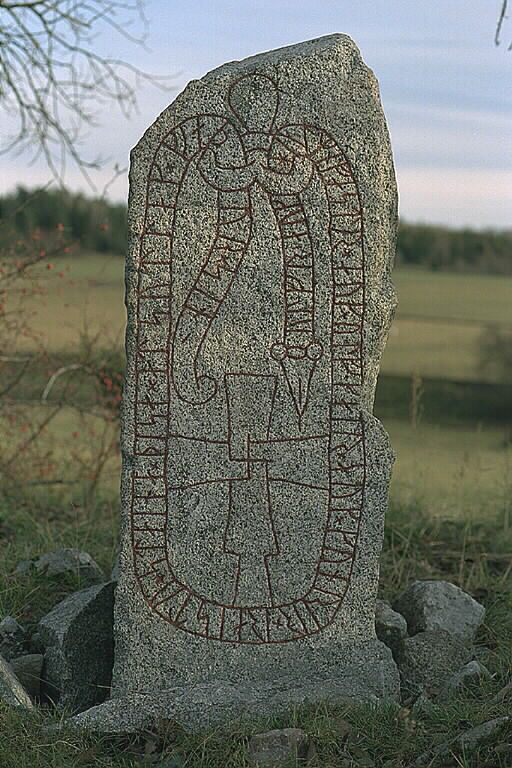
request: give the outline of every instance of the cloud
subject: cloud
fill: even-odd
[[[458,168],[404,168],[397,172],[400,201],[400,214],[405,220],[444,224],[454,227],[511,229],[512,191],[512,171]]]
[[[390,131],[397,162],[401,167],[426,165],[435,167],[478,169],[484,168],[496,170],[512,166],[511,142],[507,140],[510,134],[510,117],[493,111],[446,108],[438,106],[401,104],[392,102],[387,104],[387,114]]]

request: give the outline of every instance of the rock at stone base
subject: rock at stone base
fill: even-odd
[[[32,698],[39,698],[41,689],[42,670],[44,658],[42,654],[28,654],[11,660],[11,666],[18,679]]]
[[[69,595],[39,622],[38,635],[45,648],[44,679],[43,692],[60,706],[74,712],[82,711],[104,700],[110,685],[113,656],[113,638],[112,634],[113,612],[113,583],[93,586]]]
[[[433,760],[444,755],[448,756],[455,745],[467,751],[471,751],[475,749],[488,737],[499,732],[503,726],[512,719],[508,716],[502,716],[486,722],[468,730],[452,739],[443,742],[435,747],[435,748],[424,753],[417,758],[411,768],[420,768],[431,765]]]
[[[47,553],[35,560],[28,560],[20,562],[14,571],[18,575],[28,575],[33,568],[38,573],[43,573],[51,578],[68,572],[76,575],[87,584],[101,583],[105,581],[104,573],[98,565],[88,553],[75,548],[63,548],[51,553]]]
[[[0,701],[10,706],[21,707],[32,709],[33,705],[29,695],[16,676],[9,663],[0,656]]]
[[[393,608],[405,617],[410,635],[430,630],[443,630],[462,639],[467,642],[471,642],[478,627],[482,621],[485,613],[485,608],[468,594],[458,587],[448,582],[440,580],[414,581],[393,603]]]
[[[23,652],[26,635],[24,628],[11,616],[5,616],[0,623],[0,654],[4,659],[8,661]]]
[[[180,757],[173,755],[172,756],[165,758],[161,761],[155,764],[155,768],[185,768],[185,761]]]
[[[306,734],[302,729],[294,728],[284,728],[270,731],[252,736],[249,743],[249,764],[257,768],[278,768],[284,763],[294,759],[305,764],[308,753],[309,740]]]
[[[473,750],[484,740],[493,734],[495,734],[507,723],[512,719],[508,716],[502,716],[486,722],[475,727],[461,734],[457,739],[461,746],[468,750]]]
[[[398,683],[383,676],[377,688],[378,670],[354,664],[352,679],[347,674],[340,680],[338,667],[330,669],[323,679],[303,677],[299,682],[294,676],[276,678],[272,681],[239,683],[233,684],[223,681],[213,681],[192,686],[181,686],[153,694],[130,694],[112,699],[66,721],[70,725],[109,735],[132,734],[151,727],[155,720],[162,718],[175,721],[185,729],[196,731],[240,719],[241,712],[252,719],[273,714],[282,714],[305,703],[326,702],[333,704],[344,704],[355,701],[377,701],[382,698],[395,699]],[[370,659],[376,653],[371,650],[367,655]],[[387,663],[381,664],[382,671],[387,669]],[[375,693],[371,693],[370,679]],[[389,649],[383,649],[391,656]]]
[[[418,695],[425,691],[429,695],[437,695],[450,677],[471,659],[472,652],[460,639],[442,630],[436,630],[419,633],[404,640],[403,646],[398,662],[400,671],[402,696],[406,698],[412,695]]]
[[[392,609],[390,605],[385,601],[381,600],[377,600],[375,614],[375,626],[377,637],[388,646],[391,650],[395,659],[399,656],[404,640],[407,635],[407,623],[403,616]]]
[[[413,704],[411,708],[411,713],[415,716],[419,716],[430,715],[438,709],[437,705],[424,693],[421,693],[416,699]]]
[[[459,670],[456,674],[449,678],[445,685],[440,692],[436,700],[438,702],[442,702],[446,701],[468,689],[477,688],[483,680],[490,678],[490,673],[481,663],[476,660],[472,660]]]

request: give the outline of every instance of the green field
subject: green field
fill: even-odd
[[[412,500],[419,501],[432,518],[468,520],[478,517],[484,509],[488,519],[505,514],[510,516],[512,526],[512,445],[505,443],[506,432],[500,427],[477,429],[466,426],[448,428],[429,424],[421,424],[414,430],[407,421],[391,419],[385,422],[396,457],[391,486],[391,499],[398,504],[410,504]],[[59,481],[57,488],[61,500],[72,504],[82,490],[73,483],[76,474],[76,458],[78,454],[86,466],[93,467],[94,455],[100,440],[115,437],[115,425],[105,427],[101,420],[89,415],[84,416],[67,407],[60,410],[40,441],[40,451],[52,450],[53,469],[49,476]],[[120,458],[119,454],[111,456],[103,469],[98,490],[101,497],[116,503],[119,491]],[[0,427],[9,440],[0,451],[0,457],[6,458],[15,451],[16,439],[23,440],[23,434],[9,436],[5,425],[0,418]],[[34,406],[37,417],[42,420],[48,409]],[[23,485],[26,472],[22,465],[16,484]],[[46,475],[34,479],[44,481]]]
[[[492,380],[492,373],[479,370],[479,341],[486,325],[512,326],[512,277],[483,275],[442,273],[409,268],[395,270],[393,277],[399,300],[399,306],[383,358],[381,371],[385,374],[418,375],[425,377],[439,377],[457,380]],[[34,320],[49,347],[54,350],[75,347],[79,333],[86,328],[91,335],[99,334],[106,344],[112,343],[122,344],[125,325],[123,259],[115,256],[90,254],[72,256],[55,263],[51,271],[42,272],[47,295],[33,301]],[[19,348],[26,348],[31,342],[20,341]]]
[[[415,373],[423,377],[441,377],[456,380],[492,380],[492,373],[479,369],[479,342],[484,328],[490,324],[512,328],[512,278],[508,276],[442,273],[410,268],[403,268],[395,271],[393,277],[399,300],[399,305],[382,362],[382,373],[409,375]]]
[[[511,324],[512,277],[450,274],[408,268],[395,270],[394,279],[400,302],[382,364],[382,374],[434,376],[461,381],[485,379],[485,374],[478,370],[478,340],[485,324]],[[495,507],[501,509],[511,495],[510,448],[506,447],[508,425],[475,429],[473,425],[442,427],[428,422],[428,413],[415,431],[407,420],[393,417],[393,409],[388,407],[384,420],[398,458],[394,471],[392,493],[398,499],[408,499],[412,493],[421,495],[432,514],[462,517],[474,513],[482,499],[491,499]],[[50,348],[72,357],[76,355],[80,333],[96,336],[98,348],[123,347],[125,325],[123,260],[119,257],[81,254],[56,263],[51,270],[41,270],[47,295],[31,300],[32,321]],[[65,457],[72,434],[80,433],[86,451],[90,439],[89,428],[83,425],[78,429],[70,414],[62,413],[50,428],[48,439],[60,446],[58,452]],[[117,468],[110,467],[103,480],[109,495],[117,493]],[[31,342],[23,339],[17,350],[26,349]]]

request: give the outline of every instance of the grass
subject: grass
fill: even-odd
[[[72,768],[112,766],[122,768],[150,765],[152,757],[166,755],[179,756],[181,768],[242,768],[247,765],[247,747],[250,734],[277,727],[302,727],[316,745],[317,756],[311,763],[312,768],[372,768],[405,768],[426,749],[491,718],[508,714],[509,703],[495,700],[496,695],[512,677],[512,593],[510,579],[512,564],[512,530],[503,514],[492,520],[447,520],[429,516],[419,501],[404,504],[392,503],[387,520],[381,567],[380,595],[391,598],[413,578],[443,578],[455,582],[479,598],[488,608],[485,621],[476,639],[492,677],[480,690],[420,716],[399,705],[303,706],[283,716],[239,723],[193,735],[170,723],[159,723],[136,739],[109,739],[64,731],[51,733],[44,729],[59,718],[48,710],[30,714],[0,708],[0,765],[4,768]],[[0,592],[2,613],[9,612],[30,627],[64,594],[81,586],[73,581],[52,581],[33,575],[23,578],[12,575],[17,560],[60,545],[83,546],[107,569],[113,561],[117,538],[117,508],[104,502],[88,508],[64,504],[56,497],[17,507],[9,525],[0,527]],[[465,757],[455,745],[453,758],[431,764],[469,768],[507,768],[512,757],[509,731]]]
[[[392,274],[399,297],[399,308],[382,361],[382,373],[408,375],[415,373],[425,377],[441,377],[459,380],[492,380],[492,374],[479,370],[479,343],[482,331],[489,324],[512,326],[512,313],[510,299],[512,292],[512,277],[508,276],[438,273],[421,269],[399,268]],[[102,334],[120,346],[124,343],[125,312],[124,305],[124,260],[117,256],[93,254],[72,255],[57,260],[50,271],[43,270],[47,295],[33,299],[34,320],[42,331],[45,342],[52,351],[74,348],[79,331],[87,327],[91,335]],[[30,347],[30,340],[20,341],[19,350]]]
[[[393,324],[383,357],[381,369],[383,373],[408,375],[417,374],[423,377],[433,377],[442,376],[447,379],[473,381],[493,379],[479,369],[479,343],[483,328],[477,325],[471,326],[402,319],[399,314]]]
[[[388,704],[344,707],[302,707],[282,717],[235,725],[192,736],[170,723],[160,723],[136,740],[99,738],[82,734],[44,730],[59,717],[46,709],[30,714],[0,708],[0,768],[131,768],[148,765],[163,754],[174,755],[180,768],[242,768],[246,765],[248,739],[252,733],[276,727],[297,726],[305,729],[316,745],[317,755],[310,768],[407,768],[425,749],[480,723],[509,712],[510,700],[496,701],[495,696],[512,678],[512,520],[512,450],[508,425],[433,425],[418,403],[416,428],[387,409],[384,421],[397,456],[381,561],[380,596],[391,599],[414,578],[441,578],[457,583],[484,603],[488,613],[476,639],[491,677],[477,692],[418,716],[407,708]],[[92,497],[83,484],[26,487],[33,478],[29,465],[20,466],[19,486],[4,487],[0,496],[0,615],[11,614],[30,629],[62,596],[82,586],[75,578],[51,580],[34,574],[22,578],[13,574],[17,562],[67,545],[87,549],[108,574],[117,552],[119,517],[118,502],[119,456],[112,456]],[[394,275],[402,305],[383,362],[383,372],[474,379],[478,373],[478,340],[483,324],[511,322],[509,303],[512,278],[443,274],[401,268]],[[99,334],[100,346],[121,345],[125,319],[123,303],[122,258],[84,254],[58,263],[44,273],[47,295],[33,300],[34,319],[52,350],[67,360],[76,353],[78,333],[87,325],[89,335]],[[61,481],[74,478],[73,449],[89,464],[95,460],[101,423],[64,407],[49,426],[41,444],[42,452],[52,447]],[[512,728],[468,756],[454,745],[452,757],[431,763],[432,768],[509,768],[512,764]],[[22,395],[28,398],[41,391],[42,373],[34,370]],[[7,435],[7,424],[1,423],[5,452],[20,435]],[[80,394],[85,400],[94,392],[89,383]],[[65,377],[52,390],[57,399]],[[45,408],[38,406],[33,414],[40,419]],[[427,391],[421,404],[431,407]],[[432,322],[408,317],[426,315]]]
[[[33,297],[25,305],[31,314],[31,325],[38,328],[43,345],[52,352],[74,350],[80,334],[86,329],[90,336],[103,335],[109,346],[114,340],[120,348],[124,342],[125,315],[124,302],[124,259],[108,254],[71,254],[53,261],[51,270],[40,269],[42,287],[46,290],[46,295]],[[30,339],[19,339],[17,351],[30,350],[33,345]]]
[[[399,299],[399,317],[412,315],[429,317],[437,321],[441,318],[473,322],[483,325],[495,323],[512,326],[512,313],[510,305],[510,294],[512,287],[512,277],[478,274],[439,272],[411,267],[402,267],[394,271],[393,278]]]
[[[465,426],[452,427],[422,423],[414,430],[408,422],[387,419],[385,426],[390,435],[392,445],[397,457],[393,473],[391,493],[399,503],[408,503],[411,499],[419,498],[430,516],[435,517],[470,519],[483,515],[488,519],[503,513],[512,516],[512,444],[506,443],[507,431],[503,428],[473,428]]]
[[[464,518],[477,516],[483,512],[491,517],[505,509],[512,515],[512,444],[506,442],[508,433],[505,427],[440,426],[421,422],[415,430],[408,422],[397,419],[385,419],[384,424],[390,435],[392,447],[397,457],[392,477],[391,492],[398,503],[406,503],[413,497],[420,497],[428,513],[437,516]],[[59,480],[58,491],[60,497],[72,504],[76,493],[73,483],[76,473],[76,460],[73,456],[79,455],[88,467],[92,467],[98,442],[106,427],[109,437],[116,435],[117,425],[105,426],[101,420],[89,415],[82,415],[64,407],[57,415],[40,442],[40,449],[43,454],[51,449],[53,453],[52,464],[56,467],[50,474],[34,479],[44,481],[50,477]],[[120,455],[110,457],[101,475],[100,492],[104,498],[115,499],[119,489]],[[0,452],[13,450],[14,434]],[[24,468],[20,466],[20,486],[26,481]],[[34,407],[34,412],[40,411],[40,419],[48,409]]]

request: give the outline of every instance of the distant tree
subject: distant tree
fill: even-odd
[[[479,363],[480,371],[487,376],[491,376],[504,383],[510,383],[512,380],[512,330],[508,328],[502,328],[495,326],[489,326],[483,330],[479,342]]]
[[[95,47],[98,34],[108,27],[134,44],[144,44],[147,31],[147,22],[144,12],[144,0],[0,0],[0,111],[11,114],[14,126],[13,134],[7,138],[4,128],[0,153],[20,152],[27,149],[35,156],[43,155],[54,177],[62,179],[67,159],[72,159],[88,179],[87,170],[101,165],[101,158],[87,158],[80,147],[84,128],[94,125],[98,104],[117,103],[125,116],[129,117],[137,105],[137,88],[143,81],[167,87],[165,79],[144,73],[128,61],[101,55]]]
[[[13,238],[22,237],[26,239],[32,232],[37,231],[44,235],[53,231],[60,224],[69,240],[82,251],[94,251],[124,254],[126,247],[126,205],[110,203],[103,199],[91,199],[64,189],[46,188],[30,191],[19,185],[14,192],[0,198],[0,252],[4,249],[8,248]]]

